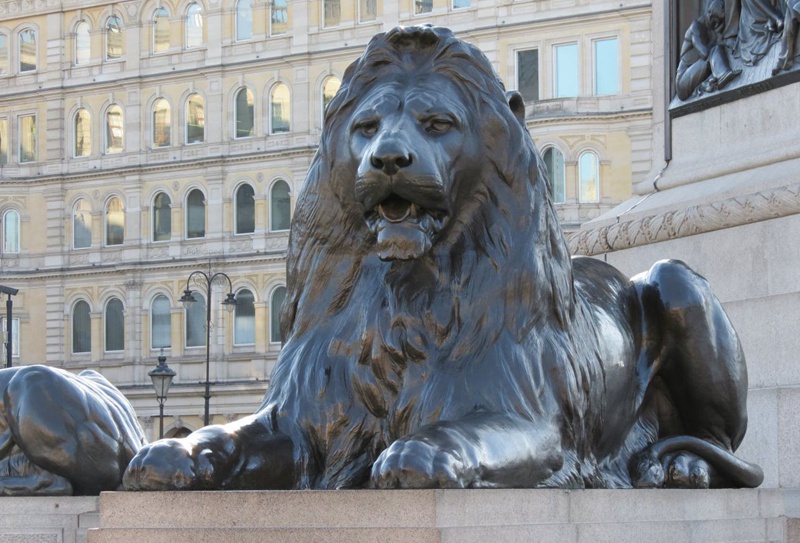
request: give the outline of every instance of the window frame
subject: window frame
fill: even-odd
[[[614,96],[620,94],[621,88],[620,51],[620,40],[618,35],[610,35],[608,36],[598,37],[591,39],[592,57],[592,86],[593,96],[603,97],[606,96]],[[598,64],[597,45],[602,42],[606,42],[611,41],[616,42],[616,56],[615,60],[616,66],[616,79],[615,83],[616,87],[614,92],[604,93],[599,93],[597,76],[598,72]]]
[[[2,245],[0,245],[0,254],[5,255],[17,255],[21,253],[21,229],[22,215],[17,209],[9,208],[4,211],[0,217],[0,229],[2,229]],[[16,214],[15,237],[16,237],[15,242],[16,250],[7,250],[8,231],[7,224],[7,220],[11,213]]]
[[[0,56],[0,77],[7,77],[11,75],[12,69],[12,56],[11,51],[12,35],[11,33],[2,31],[0,34],[0,38],[5,38],[5,49],[6,53],[5,58],[5,71],[2,71],[2,59]]]
[[[527,105],[531,105],[535,102],[541,100],[542,94],[541,59],[541,47],[531,47],[527,48],[514,50],[515,68],[515,74],[514,74],[517,90],[520,94]],[[535,51],[537,55],[537,74],[536,97],[530,102],[522,93],[520,82],[520,53],[532,52],[530,51]]]
[[[184,48],[187,50],[201,48],[205,46],[205,25],[204,8],[199,2],[192,2],[187,7],[185,12],[183,21],[184,25]],[[197,7],[200,11],[200,18],[201,22],[200,29],[200,41],[199,45],[189,45],[189,25],[190,11],[192,7]]]
[[[90,249],[92,245],[92,221],[93,223],[91,204],[87,198],[80,197],[74,202],[72,208],[72,249],[75,250]],[[76,237],[76,227],[75,229],[76,212],[78,205],[82,202],[86,202],[88,206],[87,212],[89,217],[89,244],[84,247],[77,247],[75,243]]]
[[[268,97],[268,109],[269,135],[278,135],[291,133],[292,121],[292,117],[291,113],[292,107],[292,94],[288,84],[282,81],[275,82],[270,89]],[[287,123],[288,127],[286,131],[276,131],[274,125],[274,117],[273,113],[274,103],[274,93],[279,86],[283,86],[288,94],[288,121]]]
[[[553,44],[552,49],[553,77],[553,98],[558,99],[567,99],[581,97],[581,72],[580,74],[581,56],[580,43],[577,41],[571,41]],[[575,77],[576,91],[575,95],[559,95],[559,72],[558,49],[574,45],[575,49],[575,73],[572,75]]]
[[[254,19],[254,14],[251,0],[236,0],[234,7],[234,42],[245,42],[253,40],[254,36],[254,31],[253,27]],[[243,2],[248,2],[249,6],[250,22],[250,34],[247,38],[240,37],[240,4]]]
[[[205,239],[207,234],[208,221],[207,211],[208,213],[207,197],[204,191],[198,187],[191,187],[187,192],[184,201],[185,210],[184,217],[184,223],[183,238],[186,240],[198,240]],[[189,197],[196,191],[202,195],[203,201],[203,235],[201,236],[189,237]]]
[[[357,18],[358,24],[375,24],[378,20],[378,0],[357,0]],[[366,3],[371,1],[375,3],[375,11],[374,18],[370,19],[364,19],[362,9],[362,2],[367,8]]]
[[[10,128],[12,124],[9,116],[0,116],[0,125],[5,124],[4,130],[0,130],[0,167],[7,165],[11,159],[11,154],[9,150],[10,148],[13,152],[13,145],[9,145],[10,136],[9,138]],[[5,149],[5,153],[3,156],[3,147]]]
[[[275,179],[271,185],[269,193],[269,204],[270,202],[269,213],[270,218],[269,225],[269,233],[275,233],[288,232],[291,228],[292,213],[291,204],[292,187],[287,180],[280,178]],[[280,183],[284,183],[287,186],[289,199],[288,208],[289,226],[285,229],[277,229],[273,228],[275,218],[274,207],[274,192],[276,188]]]
[[[38,147],[39,143],[38,132],[38,113],[21,113],[17,115],[17,152],[18,164],[31,164],[39,162],[38,155]],[[32,117],[34,126],[33,156],[33,160],[23,160],[22,146],[23,142],[22,132],[23,126],[23,118]]]
[[[170,19],[171,15],[168,9],[162,4],[154,10],[151,22],[151,54],[158,55],[169,54],[171,47],[170,39],[171,35],[170,29],[171,23]],[[163,11],[166,15],[167,35],[166,49],[162,50],[156,50],[156,35],[157,19],[164,16],[158,14]]]
[[[172,233],[172,201],[170,196],[165,190],[158,190],[153,197],[151,205],[151,234],[150,238],[152,243],[165,243],[171,241]],[[168,217],[169,215],[169,227],[166,239],[156,239],[157,234],[156,221],[157,213],[156,202],[162,194],[168,200],[167,207],[169,210]]]
[[[155,98],[152,103],[150,119],[151,123],[150,138],[151,136],[151,149],[164,149],[172,146],[172,114],[170,102],[162,95]],[[162,145],[156,145],[156,108],[162,101],[166,107],[167,128],[166,132],[167,138],[166,144]]]
[[[275,315],[275,311],[277,311],[277,316],[279,321],[281,312],[281,307],[276,308],[274,303],[276,294],[280,289],[284,289],[284,302],[288,293],[287,289],[285,285],[277,285],[271,290],[269,298],[269,327],[268,336],[270,345],[282,345],[282,341],[280,337],[276,342],[273,336],[273,322]],[[278,333],[280,336],[280,322],[278,323]]]
[[[256,136],[256,104],[255,93],[251,90],[249,86],[245,85],[238,88],[234,94],[233,107],[234,114],[233,119],[234,124],[233,129],[233,139],[240,140],[251,138]],[[251,93],[252,97],[252,104],[250,107],[252,111],[251,115],[252,123],[251,132],[249,135],[239,136],[239,96],[244,92],[246,101],[247,97],[246,93]]]
[[[320,86],[320,104],[321,108],[320,127],[324,126],[325,114],[327,106],[333,99],[338,92],[341,87],[342,81],[337,75],[333,74],[328,74],[323,77]],[[326,83],[332,79],[336,79],[339,83],[339,85],[336,90],[331,97],[331,98],[326,104],[325,99],[325,93]]]
[[[32,27],[21,28],[17,33],[17,72],[21,75],[27,75],[35,73],[39,70],[38,46],[38,30]],[[22,50],[23,44],[22,35],[27,32],[32,33],[34,50],[34,65],[33,69],[22,70]]]
[[[73,116],[72,131],[72,158],[86,158],[92,156],[92,125],[91,112],[86,107],[80,106],[75,112]],[[78,118],[81,113],[85,113],[88,117],[88,122],[87,120],[89,139],[88,150],[88,154],[83,154],[79,155],[77,152],[78,138],[78,133],[77,126]]]
[[[286,0],[274,0],[270,3],[269,22],[269,36],[284,36],[289,34],[289,16],[288,12],[289,6],[289,2]],[[274,32],[274,14],[276,11],[276,6],[278,1],[284,1],[283,9],[286,14],[286,22],[284,23],[286,26],[286,31],[282,32]]]
[[[184,112],[185,116],[184,129],[184,141],[186,145],[197,145],[205,143],[205,99],[199,92],[191,92],[186,98]],[[198,141],[189,142],[189,127],[190,115],[189,113],[190,103],[193,97],[197,97],[200,100],[203,113],[203,137]]]
[[[172,343],[172,328],[171,324],[172,304],[169,296],[162,293],[158,293],[151,299],[149,307],[150,307],[150,350],[171,349]],[[169,325],[169,331],[168,335],[169,339],[169,345],[165,346],[155,346],[154,341],[155,333],[154,335],[155,325],[154,321],[155,313],[154,309],[157,301],[162,298],[165,299],[167,303],[167,321]]]
[[[233,344],[235,347],[254,346],[256,342],[256,324],[255,305],[257,301],[253,290],[247,287],[242,287],[236,291],[235,296],[238,301],[233,313]],[[248,291],[252,299],[252,341],[245,342],[239,341],[237,330],[237,321],[239,317],[239,309],[241,306],[241,300],[240,296],[243,291]]]
[[[70,312],[70,351],[72,355],[91,355],[92,347],[92,333],[91,329],[92,325],[92,310],[91,306],[87,300],[82,298],[77,300],[72,304]],[[75,328],[76,314],[76,310],[80,304],[84,304],[87,309],[88,325],[87,329],[88,337],[88,350],[76,351],[76,332]]]
[[[121,196],[115,194],[108,197],[105,203],[103,215],[104,225],[104,247],[121,247],[125,244],[126,214],[126,208],[124,200]],[[109,225],[108,220],[109,212],[109,208],[114,199],[120,202],[122,218],[122,239],[120,243],[109,244]]]
[[[598,204],[601,200],[601,187],[600,164],[600,158],[598,153],[592,149],[583,149],[578,155],[578,202],[581,204]],[[590,155],[593,157],[593,166],[595,173],[596,199],[592,200],[583,200],[583,158]]]
[[[325,29],[336,28],[342,24],[341,7],[341,0],[323,0],[320,2],[322,11],[321,16],[322,24],[322,28]],[[339,15],[336,24],[329,24],[326,15],[326,6],[330,1],[334,1],[338,3],[339,10]]]
[[[74,47],[73,52],[74,56],[73,61],[73,66],[83,66],[91,63],[91,25],[84,19],[82,19],[76,23],[74,34]],[[87,57],[85,61],[80,61],[79,46],[79,34],[80,30],[84,25],[86,28],[86,32],[89,42],[88,41]]]
[[[119,297],[115,296],[110,296],[104,304],[103,317],[103,350],[104,354],[116,354],[125,352],[125,305]],[[119,349],[109,349],[108,346],[109,332],[108,328],[109,324],[109,306],[115,301],[119,303],[120,307],[120,314],[122,325],[122,347]]]
[[[208,303],[205,298],[204,294],[195,290],[193,291],[193,295],[196,301],[188,306],[183,308],[184,323],[183,330],[184,343],[183,347],[187,350],[192,349],[200,349],[205,348],[208,341],[208,331],[204,329],[207,324],[206,317],[206,308],[205,303]],[[197,312],[201,321],[203,332],[202,336],[203,343],[196,345],[188,345],[189,335],[188,331],[189,323],[189,312],[196,306],[200,306],[202,300],[202,312]]]
[[[105,62],[116,62],[121,61],[124,57],[125,52],[124,43],[124,39],[123,22],[121,17],[115,13],[107,18],[105,23],[103,32],[104,36],[104,53],[103,57]],[[121,43],[119,56],[115,57],[109,55],[109,38],[110,24],[112,19],[116,19],[120,25],[118,25]]]
[[[236,188],[234,192],[233,202],[234,204],[234,222],[233,227],[234,236],[238,236],[251,235],[255,233],[255,188],[248,182],[241,182]],[[250,231],[239,232],[239,193],[244,187],[248,187],[252,191],[253,221],[253,229]]]
[[[115,102],[108,105],[103,116],[104,124],[104,155],[117,154],[125,153],[125,110],[119,103]],[[120,113],[121,127],[120,147],[116,150],[112,150],[110,146],[109,137],[111,130],[111,126],[109,120],[109,116],[112,110],[118,109]]]
[[[547,171],[551,194],[551,199],[554,204],[562,204],[566,203],[566,161],[564,153],[555,145],[547,145],[542,152],[542,159],[545,163],[545,168]],[[556,200],[555,193],[555,183],[552,174],[547,166],[547,159],[545,158],[548,152],[554,152],[560,154],[562,167],[561,184],[561,188],[563,196],[562,200]]]

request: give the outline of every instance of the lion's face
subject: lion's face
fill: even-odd
[[[432,72],[411,78],[399,76],[381,82],[367,93],[355,108],[348,125],[350,154],[356,174],[354,195],[361,207],[367,226],[376,239],[376,253],[385,261],[416,259],[425,254],[436,242],[451,220],[458,205],[459,192],[480,176],[481,141],[456,85],[446,77]]]

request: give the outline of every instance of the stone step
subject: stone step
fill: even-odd
[[[368,542],[505,543],[556,542],[560,543],[619,542],[677,543],[682,542],[784,542],[793,530],[786,518],[797,518],[800,491],[774,490],[725,490],[703,491],[667,490],[458,490],[201,492],[103,493],[100,498],[100,528],[89,532],[89,543],[227,543]]]

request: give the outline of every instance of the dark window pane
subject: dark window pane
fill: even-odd
[[[244,88],[237,93],[235,102],[236,114],[236,138],[248,137],[254,135],[254,109],[253,105],[254,101],[252,92],[248,89]]]
[[[107,203],[106,214],[106,246],[119,245],[123,244],[124,238],[124,208],[120,198],[113,198]]]
[[[151,340],[152,348],[167,348],[171,346],[171,305],[169,300],[166,296],[158,295],[153,302],[151,312]]]
[[[78,301],[73,308],[72,323],[72,353],[83,353],[91,351],[91,322],[89,305],[84,301]]]
[[[206,309],[204,297],[196,292],[194,292],[194,297],[197,301],[190,304],[185,313],[186,317],[186,347],[192,347],[205,346],[206,342]]]
[[[270,341],[276,343],[281,342],[280,322],[281,310],[283,304],[286,296],[286,287],[279,287],[273,292],[270,304]]]
[[[197,95],[192,95],[187,102],[187,124],[186,131],[187,143],[196,143],[204,141],[204,106],[203,99]]]
[[[187,227],[187,238],[201,238],[205,236],[205,206],[203,193],[199,190],[195,189],[190,192],[187,201],[187,217],[186,221]]]
[[[120,351],[124,350],[124,325],[123,304],[119,299],[113,298],[106,304],[105,325],[105,351]]]
[[[37,47],[36,32],[30,28],[19,33],[19,72],[25,72],[37,70]]]
[[[517,51],[517,73],[518,77],[517,86],[520,93],[527,104],[531,104],[535,101],[539,99],[539,81],[538,50]]]
[[[153,211],[153,241],[168,241],[171,237],[171,201],[168,195],[162,192],[158,194],[154,200]]]
[[[251,291],[243,289],[236,293],[237,306],[236,304],[234,323],[234,343],[239,345],[255,343],[255,312],[254,297]]]
[[[544,154],[544,159],[548,173],[550,183],[552,199],[555,203],[565,203],[565,178],[564,161],[562,153],[557,149],[551,147],[546,150]]]
[[[254,192],[253,188],[246,184],[239,187],[236,193],[235,203],[236,209],[236,234],[251,233],[255,231],[255,215]]]
[[[415,10],[415,14],[430,13],[432,10],[433,0],[414,0]]]
[[[90,205],[87,201],[82,199],[75,205],[73,217],[73,247],[77,249],[80,248],[87,248],[91,246],[91,209]]]
[[[290,228],[291,216],[290,208],[291,206],[289,185],[283,181],[277,181],[273,186],[271,192],[271,206],[270,210],[271,220],[271,231],[287,230]]]

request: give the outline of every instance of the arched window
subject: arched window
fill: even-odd
[[[74,156],[77,157],[91,156],[91,115],[87,110],[82,108],[76,112],[74,126]]]
[[[169,103],[164,98],[160,98],[155,101],[153,106],[152,125],[153,132],[152,135],[154,147],[164,147],[170,145],[171,121],[171,109]]]
[[[235,137],[238,138],[248,137],[254,135],[254,102],[253,93],[246,87],[239,90],[236,95],[235,102]]]
[[[253,14],[250,0],[238,0],[235,10],[236,26],[236,40],[238,41],[251,39],[253,34]]]
[[[205,201],[203,193],[199,189],[195,189],[189,192],[186,202],[186,238],[203,238],[205,235]]]
[[[37,120],[36,115],[22,115],[18,118],[19,152],[19,162],[24,163],[33,162],[37,161],[38,141]]]
[[[105,150],[106,154],[118,153],[123,151],[124,133],[124,121],[122,108],[117,105],[111,105],[106,112],[106,145]]]
[[[283,83],[279,83],[272,87],[270,95],[270,133],[273,134],[290,132],[290,114],[291,108],[289,88]]]
[[[554,203],[565,203],[565,177],[564,158],[562,153],[554,147],[549,147],[544,154],[544,161],[547,169],[551,192],[551,196]]]
[[[169,299],[163,295],[157,295],[153,300],[151,306],[151,347],[155,349],[171,347],[171,305]]]
[[[124,236],[125,216],[123,202],[117,197],[112,197],[107,203],[105,212],[106,232],[106,246],[122,245],[124,240]]]
[[[185,24],[186,32],[186,48],[201,47],[204,41],[203,36],[203,28],[204,24],[202,8],[199,4],[193,3],[187,7]]]
[[[92,220],[91,211],[91,207],[88,201],[84,199],[80,199],[75,204],[73,210],[73,248],[78,249],[83,248],[87,248],[91,246],[91,224]]]
[[[281,231],[290,229],[291,214],[290,205],[291,207],[289,186],[284,180],[279,180],[272,186],[270,197],[270,231]]]
[[[85,301],[81,300],[74,305],[72,313],[72,353],[86,353],[91,352],[91,320],[89,304]]]
[[[124,351],[124,324],[123,303],[117,298],[112,298],[106,303],[105,314],[105,352]]]
[[[187,144],[204,142],[204,102],[202,97],[197,94],[191,94],[187,100],[186,117],[186,140]]]
[[[121,58],[123,49],[122,27],[122,23],[119,17],[113,16],[107,20],[105,35],[106,43],[106,60],[112,60]]]
[[[0,33],[0,75],[5,75],[9,73],[9,36],[3,33]]]
[[[235,203],[235,234],[253,233],[255,229],[255,213],[254,190],[249,184],[243,184],[236,190]]]
[[[597,155],[590,150],[581,154],[579,160],[579,198],[580,202],[591,203],[599,202],[599,167]]]
[[[186,347],[198,347],[206,345],[206,309],[204,296],[195,291],[193,295],[196,301],[189,304],[185,311],[185,329]]]
[[[32,29],[24,29],[19,34],[19,73],[26,72],[37,70],[37,40],[36,31]]]
[[[234,344],[239,345],[249,345],[255,343],[255,301],[253,293],[247,289],[241,289],[236,294],[237,305],[235,309],[234,324]]]
[[[4,213],[2,222],[3,238],[3,254],[14,254],[20,252],[20,216],[18,212],[14,210],[8,210]]]
[[[154,54],[168,51],[170,43],[170,28],[169,13],[164,7],[157,9],[154,15],[152,24],[153,42],[152,46]]]
[[[341,82],[336,76],[329,76],[323,81],[322,90],[322,106],[323,122],[324,120],[324,113],[329,103],[333,98],[341,86]]]
[[[288,29],[288,17],[287,0],[273,0],[271,7],[270,31],[271,35],[276,35],[285,34]]]
[[[91,58],[91,50],[90,27],[86,21],[81,21],[76,25],[75,32],[75,65],[85,64],[89,62]]]
[[[171,199],[165,192],[159,192],[155,197],[153,201],[153,210],[152,214],[153,222],[153,241],[168,241],[171,237]]]
[[[280,327],[280,321],[281,309],[286,296],[286,288],[282,286],[275,289],[272,294],[270,304],[270,341],[273,343],[279,343],[282,341]]]
[[[323,0],[323,27],[331,27],[339,25],[341,21],[341,0]]]

